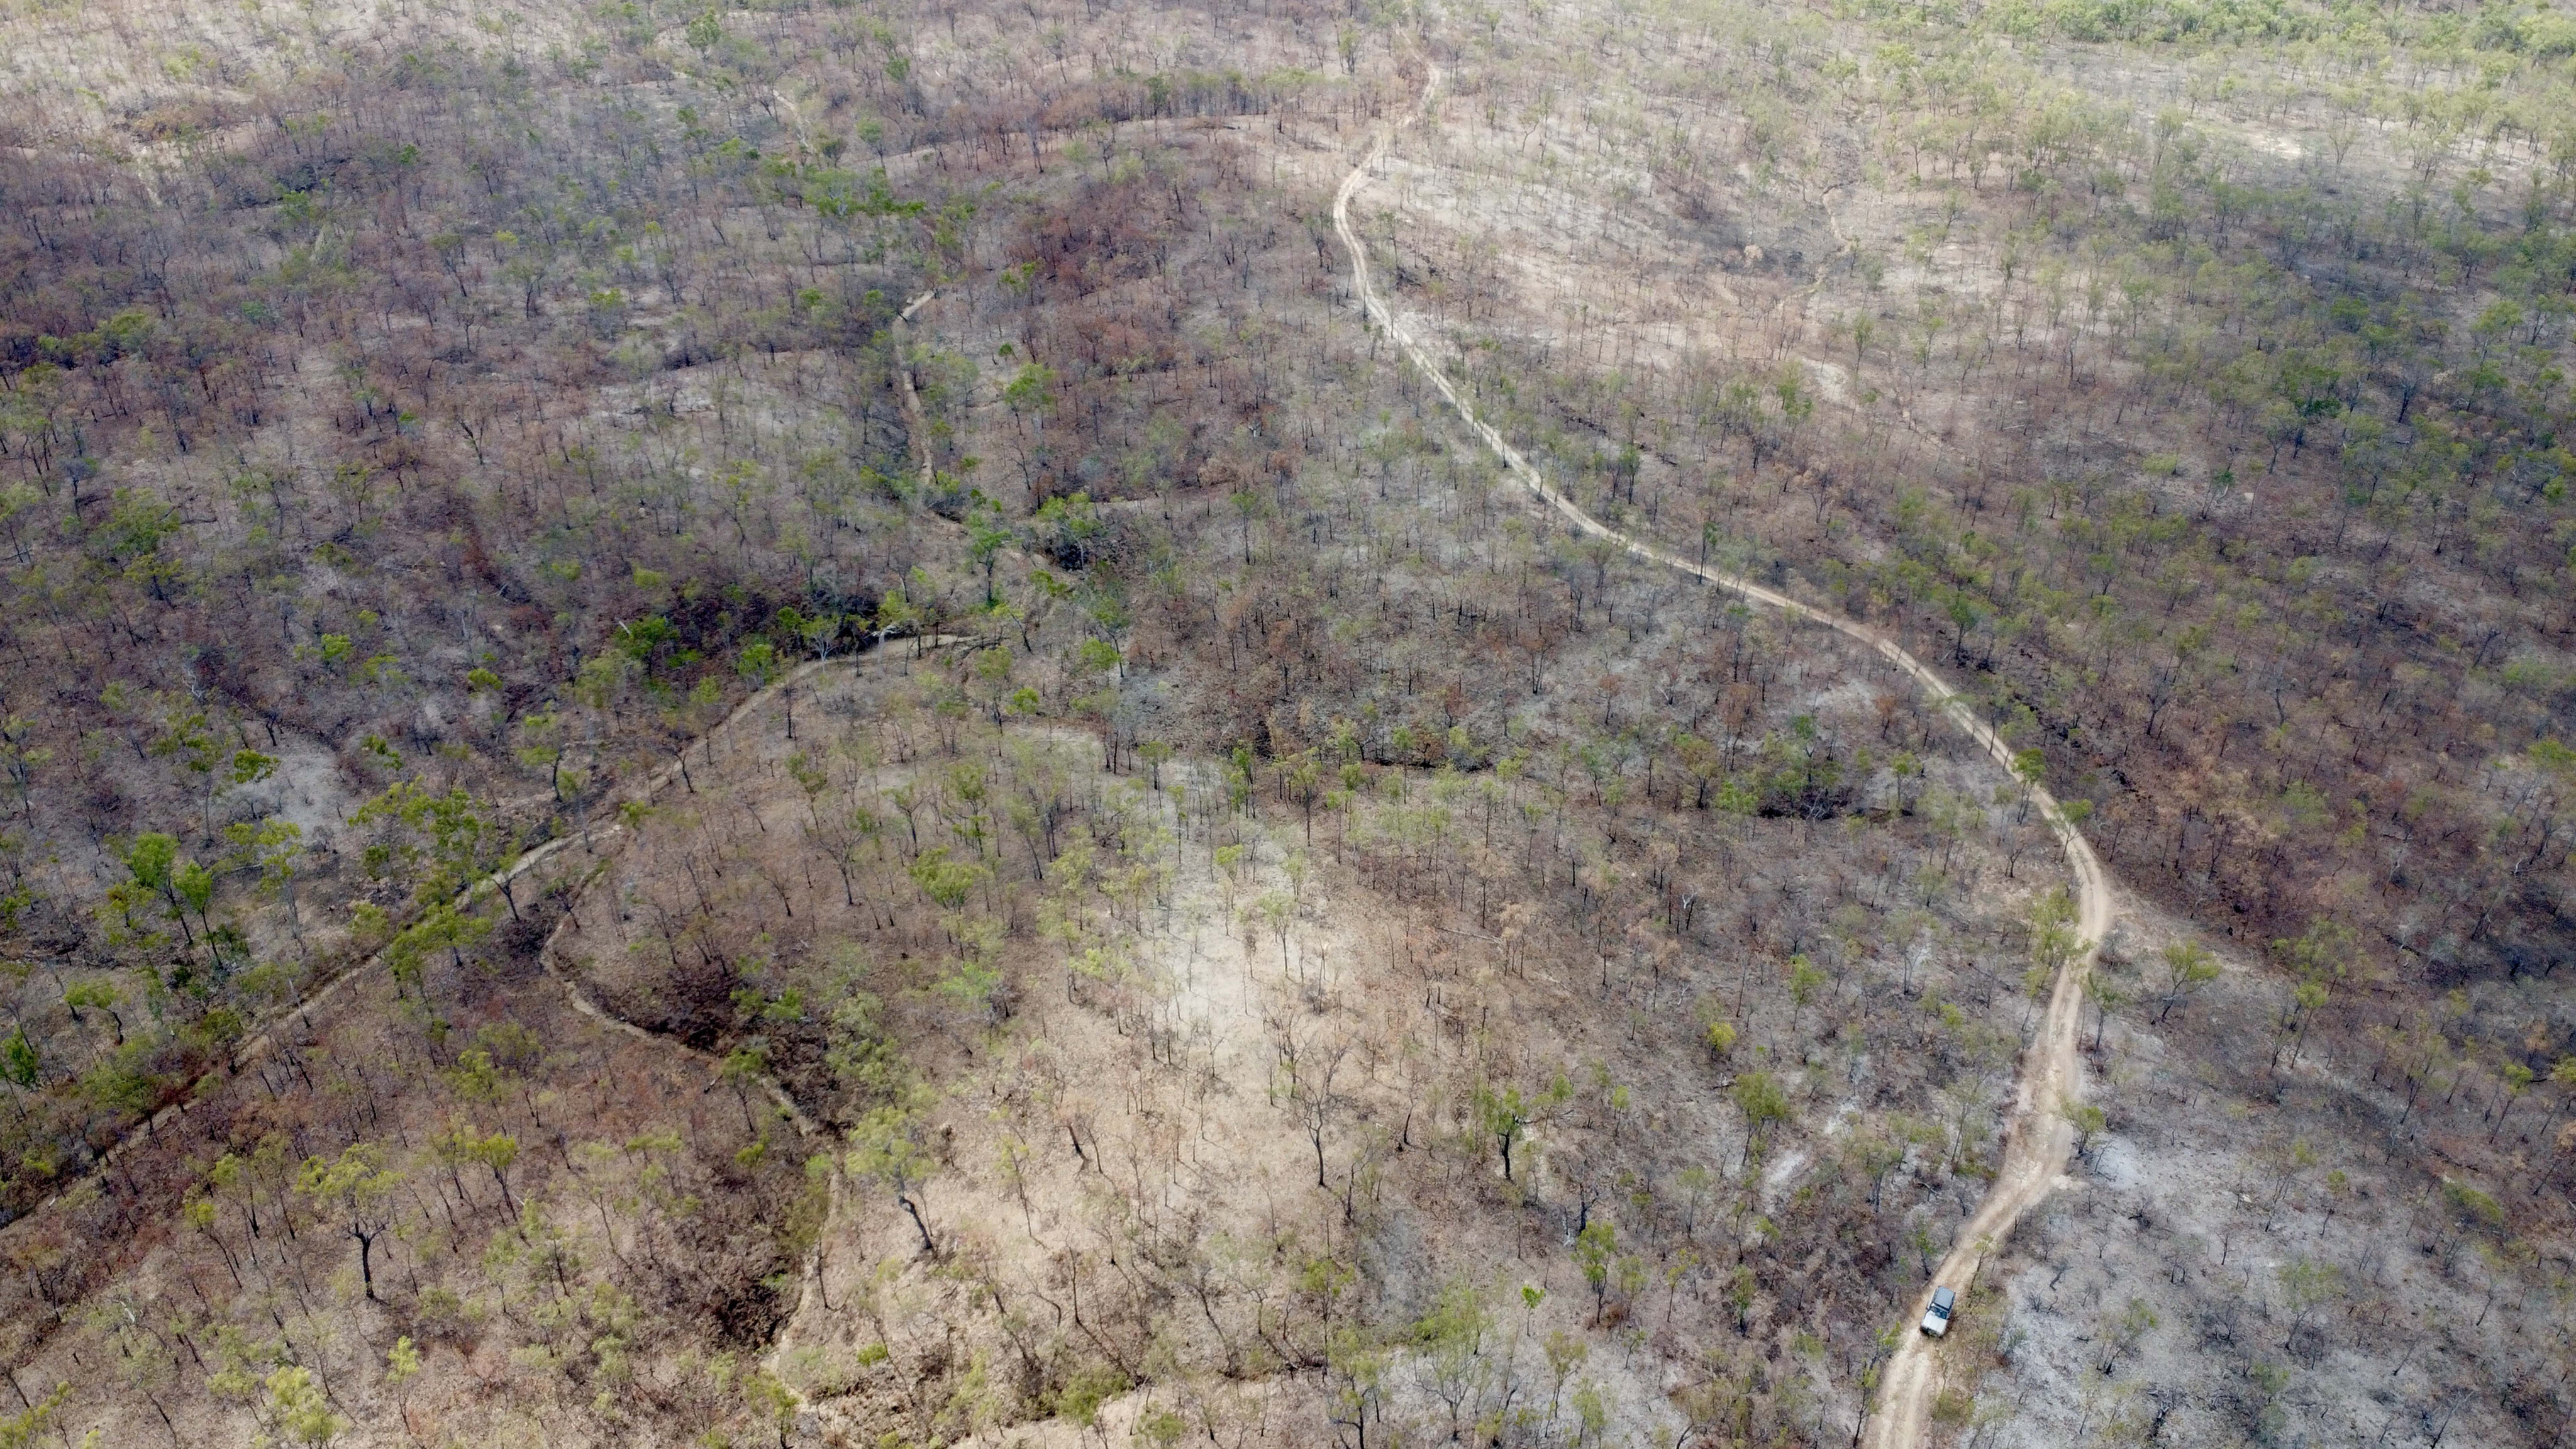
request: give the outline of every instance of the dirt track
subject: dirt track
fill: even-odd
[[[2002,1169],[1938,1269],[1933,1282],[1962,1289],[1962,1312],[1975,1311],[1966,1294],[1986,1256],[2028,1208],[2045,1197],[2057,1183],[2072,1145],[2072,1129],[2056,1109],[2081,1094],[2077,1048],[2082,985],[2114,914],[2108,880],[2092,848],[2046,790],[2034,787],[2031,798],[2060,841],[2075,883],[2083,948],[2060,970],[2039,1032],[2027,1052],[2015,1095]],[[1338,189],[1333,202],[1334,227],[1351,258],[1354,291],[1369,315],[1521,483],[1580,531],[1615,542],[1637,557],[1681,571],[1751,600],[1824,625],[1872,648],[1913,678],[1936,706],[2010,774],[2014,753],[1937,672],[1867,625],[1809,605],[1746,579],[1693,562],[1600,523],[1557,489],[1466,402],[1429,351],[1411,335],[1372,286],[1367,255],[1349,219],[1350,202],[1388,151],[1398,131],[1428,109],[1442,78],[1433,65],[1413,113],[1384,130]],[[1936,1388],[1936,1342],[1914,1331],[1935,1284],[1927,1283],[1910,1311],[1895,1355],[1883,1366],[1878,1405],[1867,1428],[1876,1449],[1903,1449],[1918,1443]]]
[[[94,1176],[188,1116],[199,1100],[201,1091],[219,1072],[228,1077],[266,1058],[282,1037],[309,1030],[316,1013],[331,1003],[349,983],[385,963],[382,948],[349,959],[323,979],[308,995],[236,1044],[223,1065],[206,1069],[170,1102],[120,1136],[93,1161],[23,1215],[0,1227],[0,1237],[43,1218],[71,1187]],[[602,846],[618,843],[627,832],[624,823],[611,820],[536,844],[493,872],[468,884],[452,901],[461,910],[485,900],[574,846],[596,855]],[[744,700],[707,734],[692,742],[638,785],[611,795],[605,804],[649,803],[682,774],[686,752],[723,733],[774,697],[790,691],[828,663],[810,660]],[[573,1003],[598,1016],[577,990]]]

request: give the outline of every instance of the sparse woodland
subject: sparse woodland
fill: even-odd
[[[1752,572],[1770,566],[1951,665],[2078,806],[2123,882],[2152,901],[2095,979],[2106,1119],[2167,1150],[2131,1172],[2121,1213],[2148,1236],[2053,1331],[2080,1343],[2137,1305],[2141,1275],[2225,1284],[2162,1309],[2187,1322],[2194,1353],[2131,1364],[2128,1385],[2055,1377],[1998,1376],[2066,1411],[2025,1430],[2053,1443],[2080,1436],[2456,1433],[2554,1438],[2568,1421],[2562,1342],[2530,1331],[2563,1284],[2570,1141],[2548,1111],[2576,1081],[2557,967],[2568,954],[2568,516],[2556,448],[2567,213],[2551,14],[2489,10],[2476,25],[2440,15],[2349,22],[2175,13],[2223,46],[2164,54],[2068,45],[2113,34],[2070,14],[1916,17],[1866,55],[1821,21],[1737,45],[1727,27],[1590,26],[1576,106],[1557,50],[1498,26],[1485,47],[1520,64],[1470,65],[1414,167],[1391,167],[1381,263],[1448,343],[1483,412],[1543,451],[1588,508]],[[2174,987],[2220,965],[2213,944],[2256,972],[2222,989],[2234,1016],[2194,1025]],[[2290,1259],[2295,1290],[2265,1262],[2231,1265],[2231,1195]],[[2290,1327],[2273,1345],[2250,1343],[2237,1315],[2248,1297]],[[2420,1312],[2453,1362],[2419,1365],[2408,1347]],[[1960,1385],[1957,1427],[1977,1438],[1997,1412]],[[2383,1357],[2400,1383],[2348,1377],[2352,1355]],[[2423,1250],[2412,1265],[2370,1239],[2392,1225]],[[2051,1290],[2075,1236],[2057,1221]],[[1635,199],[1596,213],[1603,177]]]
[[[2070,801],[2125,892],[2086,1012],[2090,1075],[2070,1187],[2008,1242],[1942,1353],[1941,1444],[2560,1443],[2576,1420],[2567,1195],[2576,1178],[2576,1009],[2565,998],[2576,793],[2565,362],[2572,291],[2570,23],[2553,10],[2235,6],[1099,7],[114,8],[97,17],[20,2],[0,124],[0,1155],[1,1443],[540,1444],[1855,1444],[1905,1313],[1993,1171],[2038,996],[2082,949],[2031,781]],[[1965,687],[2022,756],[1996,770],[1875,656],[1564,530],[1522,495],[1353,306],[1330,193],[1437,62],[1447,79],[1355,208],[1381,278],[1487,416],[1601,518],[1882,627]]]

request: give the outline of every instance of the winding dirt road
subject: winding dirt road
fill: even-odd
[[[2027,1209],[2043,1199],[2058,1182],[2072,1146],[2072,1129],[2056,1109],[2079,1096],[2078,1029],[2083,983],[2114,914],[2108,879],[2092,848],[2046,789],[2033,788],[2031,797],[2063,848],[2075,885],[2083,947],[2060,969],[2045,1018],[2025,1057],[2009,1122],[2004,1165],[1910,1312],[1895,1354],[1882,1368],[1877,1407],[1867,1428],[1876,1449],[1907,1449],[1919,1443],[1936,1387],[1936,1342],[1915,1331],[1935,1282],[1962,1290],[1962,1312],[1975,1311],[1965,1298],[1983,1261]],[[1927,697],[2010,775],[2014,752],[1937,672],[1871,627],[1644,542],[1596,520],[1553,485],[1468,404],[1431,353],[1417,341],[1373,288],[1366,251],[1350,220],[1350,203],[1384,158],[1397,132],[1429,109],[1442,77],[1433,65],[1413,112],[1379,132],[1369,151],[1339,187],[1333,202],[1333,223],[1351,259],[1354,292],[1370,317],[1524,486],[1581,532],[1615,542],[1632,555],[1677,570],[1758,603],[1821,624],[1871,648],[1914,679]]]

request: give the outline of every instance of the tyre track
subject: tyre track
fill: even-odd
[[[2058,1182],[2072,1146],[2072,1129],[2056,1109],[2081,1094],[2078,1042],[2083,984],[2114,915],[2109,881],[2097,855],[2049,791],[2033,784],[2030,795],[2063,850],[2076,888],[2082,946],[2059,970],[2038,1035],[2027,1049],[2008,1125],[2004,1161],[1990,1189],[1913,1305],[1895,1353],[1884,1366],[1868,1442],[1878,1449],[1908,1449],[1919,1442],[1937,1384],[1937,1342],[1914,1331],[1935,1283],[1960,1289],[1963,1302],[1985,1260],[2027,1209],[2044,1199]],[[1518,481],[1580,532],[1615,543],[1637,558],[1680,571],[1762,605],[1824,626],[1868,647],[1909,676],[1945,716],[2010,774],[2014,764],[2012,749],[1937,672],[1876,629],[1743,578],[1700,564],[1599,522],[1565,495],[1471,407],[1427,348],[1415,339],[1373,287],[1365,249],[1350,220],[1350,203],[1385,157],[1399,131],[1429,109],[1442,75],[1432,64],[1414,110],[1382,130],[1333,196],[1334,229],[1351,258],[1353,291],[1368,315]]]

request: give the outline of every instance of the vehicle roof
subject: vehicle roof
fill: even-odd
[[[1952,1289],[1945,1287],[1936,1287],[1932,1300],[1937,1303],[1950,1303],[1955,1301],[1955,1295]]]

